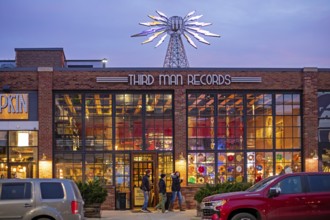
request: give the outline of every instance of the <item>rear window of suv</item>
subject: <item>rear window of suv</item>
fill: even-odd
[[[31,183],[4,183],[2,184],[1,193],[1,200],[11,200],[26,199],[30,199],[31,197]]]
[[[310,188],[310,192],[330,192],[330,175],[308,175],[309,184]]]
[[[42,182],[44,183],[40,183],[40,186],[42,199],[60,199],[64,198],[64,192],[62,184],[59,182]]]

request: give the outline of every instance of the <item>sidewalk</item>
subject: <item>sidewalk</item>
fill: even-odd
[[[200,217],[196,217],[196,209],[193,209],[184,211],[175,210],[174,212],[160,213],[162,212],[153,211],[152,213],[132,212],[131,210],[119,211],[121,210],[111,211],[101,211],[101,218],[85,218],[88,220],[130,220],[134,219],[135,220],[179,220],[177,219],[184,220],[198,220],[202,219]]]

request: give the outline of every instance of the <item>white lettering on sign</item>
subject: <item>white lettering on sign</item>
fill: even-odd
[[[183,76],[180,74],[170,74],[172,75],[166,74],[160,74],[159,77],[159,85],[183,85]]]
[[[27,113],[28,111],[27,107],[27,103],[25,99],[23,94],[0,94],[0,113],[1,113],[6,109],[8,113]]]
[[[159,74],[158,85],[165,86],[181,86],[185,84],[195,86],[216,86],[229,85],[233,83],[262,83],[262,77],[233,77],[228,74],[189,74],[185,75],[177,74]],[[155,77],[153,75],[140,73],[142,74],[129,74],[127,78],[123,77],[97,77],[97,82],[129,82],[130,85],[136,85],[140,86],[149,85],[154,85],[155,81]]]
[[[212,74],[188,74],[188,78],[187,81],[188,85],[230,85],[231,83],[231,79],[230,75]]]
[[[154,82],[154,77],[152,75],[146,74],[131,74],[127,75],[129,76],[130,85],[152,85]]]

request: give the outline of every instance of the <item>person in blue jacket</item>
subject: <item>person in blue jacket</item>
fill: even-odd
[[[151,189],[150,178],[149,180],[151,171],[148,169],[145,170],[145,175],[143,176],[142,181],[141,187],[140,187],[143,192],[144,198],[144,203],[142,207],[141,211],[145,213],[150,213],[151,211],[147,209],[148,205],[148,202],[150,194]]]
[[[185,211],[182,206],[182,200],[183,200],[181,192],[181,184],[183,180],[183,179],[180,178],[180,172],[177,171],[171,175],[172,179],[172,196],[171,201],[169,207],[169,211],[173,211],[173,208],[176,197],[178,197],[178,199],[180,211]]]

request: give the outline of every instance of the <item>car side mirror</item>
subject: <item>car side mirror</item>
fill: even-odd
[[[271,189],[270,187],[268,194],[269,198],[276,197],[280,194],[281,191],[279,187],[272,187]]]

